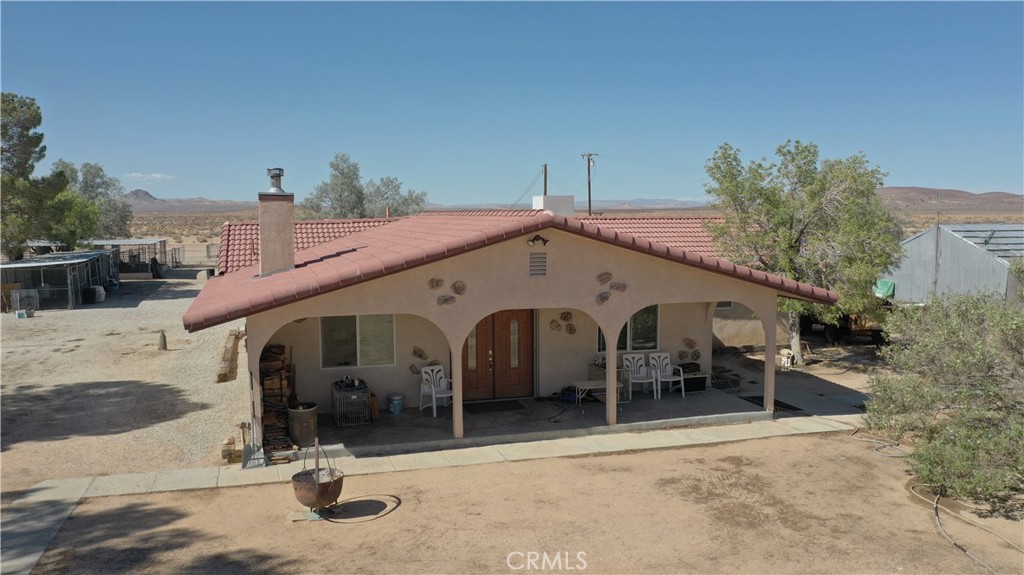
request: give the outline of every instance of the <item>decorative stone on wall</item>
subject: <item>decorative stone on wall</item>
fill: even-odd
[[[566,322],[565,329],[565,334],[574,335],[577,331],[576,326],[571,322],[573,318],[573,313],[570,311],[564,311],[560,314],[559,319],[552,319],[549,323],[549,327],[554,331],[562,331],[563,327],[561,322]]]
[[[437,297],[437,305],[448,305],[453,304],[457,301],[455,296],[460,296],[465,294],[467,287],[465,281],[457,280],[451,284],[451,291],[456,295],[441,295]],[[428,285],[431,290],[436,290],[444,286],[446,280],[439,278],[432,278],[428,280]]]

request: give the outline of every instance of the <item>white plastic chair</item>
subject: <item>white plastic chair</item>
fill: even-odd
[[[445,376],[443,372],[443,366],[438,365],[434,366],[426,366],[421,369],[420,409],[424,409],[429,403],[425,401],[426,396],[430,398],[429,402],[433,409],[433,417],[437,418],[437,405],[439,397],[443,401],[442,405],[446,406],[451,403],[453,395],[453,391],[450,386],[450,382]]]
[[[656,384],[659,390],[659,398],[662,383],[668,382],[668,391],[671,393],[677,385],[682,391],[682,397],[685,397],[685,387],[683,381],[683,373],[681,367],[672,365],[669,354],[664,352],[649,353],[649,359],[652,369],[655,373],[658,380]]]
[[[632,399],[632,388],[634,384],[641,383],[645,394],[648,386],[652,387],[654,391],[654,399],[660,399],[660,391],[657,378],[652,369],[649,369],[643,354],[625,354],[622,356],[623,364],[628,380],[629,398]]]

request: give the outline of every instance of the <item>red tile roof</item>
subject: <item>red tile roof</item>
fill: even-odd
[[[259,223],[255,221],[224,222],[222,228],[219,261],[219,273],[226,274],[259,263]],[[295,249],[299,251],[366,229],[382,225],[395,220],[390,218],[370,219],[299,221],[295,221]]]
[[[834,303],[839,297],[835,292],[734,264],[699,252],[665,244],[617,230],[607,225],[530,210],[511,212],[428,212],[366,229],[296,253],[296,268],[258,278],[258,265],[210,279],[182,318],[187,331],[195,331],[318,295],[550,228],[557,229],[646,254],[769,287],[783,296],[823,303]]]
[[[711,221],[718,222],[722,221],[722,217],[692,217],[577,217],[578,221],[644,238],[671,247],[681,248],[704,255],[715,256],[714,245],[712,237],[705,227],[705,222]]]

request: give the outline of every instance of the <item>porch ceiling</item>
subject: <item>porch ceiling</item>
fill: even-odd
[[[209,280],[183,318],[185,328],[191,332],[416,267],[550,228],[556,229],[659,258],[771,288],[780,296],[828,304],[835,303],[838,293],[731,263],[695,249],[688,249],[652,240],[616,229],[614,220],[579,219],[553,215],[538,210],[511,210],[507,211],[428,212],[361,231],[297,252],[295,268],[260,278],[258,264]]]

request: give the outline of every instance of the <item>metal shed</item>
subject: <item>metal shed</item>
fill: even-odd
[[[894,299],[901,302],[922,303],[932,294],[964,294],[993,293],[1009,298],[1017,292],[1017,282],[1009,273],[1010,261],[1024,256],[1024,223],[1009,224],[943,224],[924,231],[903,241],[905,256],[897,269],[883,277],[894,282]]]
[[[117,288],[119,278],[118,266],[119,254],[117,249],[53,253],[29,259],[0,264],[0,281],[3,285],[4,304],[8,304],[15,291],[24,298],[31,298],[32,309],[71,309],[91,301],[95,294],[93,286],[103,287],[107,291]],[[28,309],[28,304],[22,303],[21,309]]]

